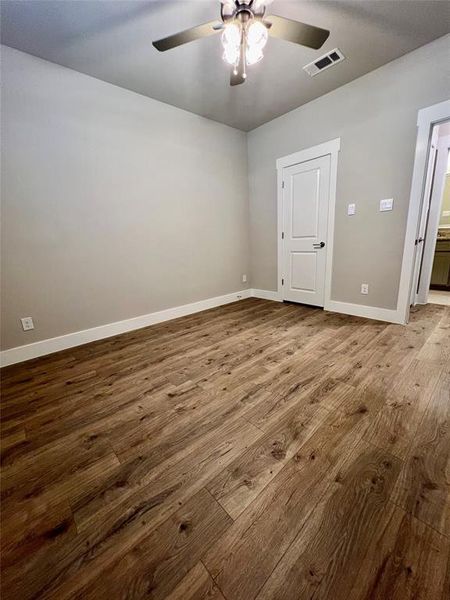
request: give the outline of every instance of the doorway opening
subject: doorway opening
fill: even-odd
[[[427,304],[428,298],[441,213],[442,197],[448,162],[448,147],[439,153],[439,167],[438,160],[439,130],[435,126],[442,126],[441,139],[445,138],[448,131],[445,131],[450,121],[450,99],[419,110],[417,120],[417,137],[406,231],[397,308],[399,322],[405,323],[409,322],[410,307],[419,304]],[[440,186],[440,194],[437,193]],[[438,174],[442,173],[441,179]]]
[[[415,269],[415,276],[416,282],[412,290],[411,305],[433,303],[450,305],[450,176],[449,172],[450,128],[450,119],[433,126],[430,140],[423,200],[418,235],[416,241],[417,251]]]

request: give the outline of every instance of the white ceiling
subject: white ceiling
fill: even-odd
[[[316,51],[276,39],[269,39],[263,60],[249,69],[247,83],[232,89],[229,85],[229,67],[222,61],[220,35],[202,39],[161,54],[152,47],[150,41],[219,17],[220,0],[3,0],[1,4],[2,16],[2,43],[128,89],[244,130],[249,130],[328,92],[450,31],[450,2],[438,0],[275,0],[270,7],[271,12],[328,29],[332,32],[322,49]],[[345,61],[311,79],[302,69],[304,65],[336,46],[348,57]]]

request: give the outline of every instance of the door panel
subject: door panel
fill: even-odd
[[[291,288],[300,291],[314,292],[316,288],[316,273],[317,265],[316,254],[312,252],[291,252]]]
[[[330,155],[293,165],[283,169],[284,192],[283,197],[283,229],[284,233],[283,248],[283,299],[318,306],[324,306],[324,296],[326,257],[325,242],[322,247],[319,243],[327,241],[328,212],[330,173]]]
[[[292,238],[313,238],[317,237],[318,229],[319,181],[320,171],[315,169],[301,173],[297,173],[292,176]]]

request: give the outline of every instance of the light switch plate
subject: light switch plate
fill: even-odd
[[[348,204],[347,214],[350,215],[354,215],[356,212],[356,204],[352,203],[350,204]]]
[[[390,199],[386,199],[380,200],[380,212],[389,211],[393,210],[393,200],[392,198]]]

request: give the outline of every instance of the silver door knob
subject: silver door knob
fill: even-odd
[[[313,243],[313,247],[316,249],[323,248],[325,246],[325,242],[321,241],[320,243]]]

